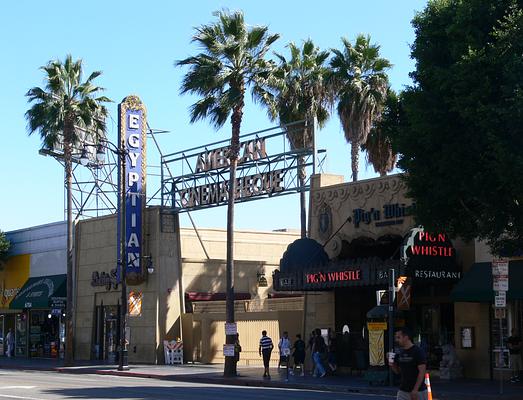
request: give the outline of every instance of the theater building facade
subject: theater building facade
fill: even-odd
[[[161,207],[148,207],[144,213],[143,247],[144,277],[140,283],[128,283],[129,309],[127,323],[129,363],[164,364],[163,341],[183,340],[184,358],[186,362],[220,363],[224,361],[222,347],[225,342],[225,281],[226,230],[203,228],[197,229],[179,227],[176,214],[162,215]],[[120,312],[121,290],[117,277],[116,263],[117,257],[117,219],[115,214],[81,221],[77,225],[75,247],[75,360],[99,360],[113,363],[117,361],[120,339]],[[299,294],[282,297],[273,292],[272,274],[278,267],[280,257],[288,245],[299,237],[298,232],[239,230],[235,232],[235,311],[242,348],[240,363],[254,365],[262,362],[258,354],[258,342],[261,330],[265,329],[276,339],[283,330],[300,332],[303,316],[303,296]],[[278,356],[274,351],[275,363]]]

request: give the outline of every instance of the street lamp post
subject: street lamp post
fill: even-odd
[[[121,291],[120,320],[120,346],[118,371],[129,370],[128,361],[127,340],[126,335],[127,301],[126,268],[125,250],[126,242],[126,232],[125,228],[126,220],[126,179],[125,175],[127,150],[121,146],[117,146],[113,143],[105,139],[98,144],[96,157],[99,162],[103,162],[105,158],[105,149],[114,153],[120,159],[118,172],[119,178],[118,193],[119,203],[118,212],[120,225],[119,228],[119,255],[117,263],[120,269]],[[88,153],[84,147],[80,161],[85,167],[89,162]]]

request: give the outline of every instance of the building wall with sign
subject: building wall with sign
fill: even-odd
[[[160,208],[153,207],[146,210],[143,254],[150,255],[154,268],[154,273],[146,275],[145,281],[138,285],[128,285],[128,290],[142,292],[142,311],[140,316],[127,318],[130,329],[129,362],[163,363],[163,340],[172,340],[182,336],[186,358],[213,360],[201,354],[210,354],[211,348],[201,349],[201,343],[214,343],[219,333],[207,328],[214,321],[224,320],[225,315],[221,300],[203,302],[204,306],[213,308],[212,318],[205,317],[206,312],[186,298],[188,293],[197,297],[207,294],[225,294],[225,269],[226,231],[218,229],[198,229],[200,240],[193,229],[178,228],[173,216],[160,217]],[[82,221],[78,224],[76,245],[77,268],[76,283],[77,289],[75,331],[75,359],[94,359],[102,354],[100,348],[107,339],[110,322],[102,322],[104,326],[100,327],[102,313],[113,318],[120,301],[121,292],[111,271],[116,268],[117,251],[116,234],[116,216],[108,216]],[[258,304],[257,311],[269,311],[260,306],[272,290],[272,272],[278,267],[279,259],[287,246],[299,236],[297,232],[272,232],[236,231],[235,236],[235,292],[247,296],[253,304]],[[182,318],[188,309],[190,322],[183,322],[187,329],[182,330]],[[259,284],[262,277],[268,282]],[[200,348],[193,351],[193,343]],[[301,321],[301,314],[297,314],[297,320]],[[295,314],[300,312],[292,309]],[[180,243],[177,236],[179,231]]]
[[[347,183],[342,182],[340,177],[318,175],[311,180],[309,232],[310,237],[322,245],[331,260],[343,265],[343,260],[353,260],[382,255],[369,252],[365,253],[366,245],[378,245],[392,237],[398,251],[402,242],[416,225],[413,215],[415,205],[407,195],[407,188],[400,175],[396,175]],[[365,275],[365,262],[362,262],[362,274],[369,283],[354,283],[345,288],[337,288],[326,291],[307,292],[305,306],[305,319],[306,333],[316,328],[333,328],[341,334],[341,324],[336,315],[352,315],[353,320],[359,315],[361,320],[357,327],[360,332],[364,325],[365,313],[377,304],[375,293],[376,289],[386,289],[386,283]],[[411,294],[411,314],[420,320],[433,313],[438,316],[426,322],[426,330],[437,329],[443,318],[447,318],[450,311],[449,325],[457,326],[471,315],[465,316],[466,309],[454,306],[449,297],[454,280],[440,283],[435,279],[430,282],[413,284]],[[452,274],[454,278],[459,277],[475,262],[474,243],[466,243],[458,239],[450,244],[456,252],[455,264],[458,272]],[[447,341],[457,340],[457,332],[447,332],[445,337]],[[478,339],[486,353],[485,338],[481,335]],[[390,252],[390,256],[400,262],[398,253]],[[478,371],[471,367],[468,371],[474,376]],[[478,316],[478,327],[485,322]],[[447,255],[450,250],[441,250],[441,255]],[[466,369],[470,365],[464,360]],[[358,245],[358,253],[353,250]]]
[[[62,274],[66,274],[66,222],[58,222],[12,231],[6,232],[7,237],[11,243],[10,256],[0,274],[0,286],[2,290],[2,301],[0,307],[0,311],[9,313],[17,310],[8,311],[9,304],[24,284],[28,278]]]
[[[11,243],[10,256],[0,273],[0,285],[2,296],[0,306],[0,335],[5,335],[9,328],[14,329],[16,340],[16,356],[44,356],[43,347],[50,345],[51,340],[54,344],[53,357],[58,357],[60,334],[60,315],[63,310],[57,309],[56,316],[50,317],[51,308],[47,307],[35,309],[31,308],[24,309],[11,303],[30,278],[37,278],[58,275],[64,275],[66,271],[66,222],[57,222],[8,232],[5,233]],[[52,330],[52,335],[42,329],[36,333],[34,325],[41,325],[35,321],[40,315],[44,315],[44,320],[41,324]],[[33,329],[31,337],[27,337],[26,331]]]

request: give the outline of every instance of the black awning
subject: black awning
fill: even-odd
[[[491,263],[487,262],[476,263],[466,272],[464,276],[456,285],[451,293],[451,299],[456,302],[478,302],[489,303],[494,301],[494,297],[492,273],[492,268]],[[523,299],[523,260],[518,261],[509,261],[509,289],[507,293],[507,300],[514,300]]]

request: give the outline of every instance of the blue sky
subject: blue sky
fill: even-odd
[[[30,87],[43,85],[43,75],[39,67],[56,58],[63,59],[68,52],[75,58],[83,58],[86,73],[102,69],[103,75],[96,81],[114,102],[109,106],[112,119],[109,123],[109,139],[116,140],[116,104],[129,94],[138,94],[147,107],[149,124],[154,128],[169,130],[170,133],[158,137],[162,151],[168,153],[228,138],[230,134],[229,123],[217,132],[205,121],[190,125],[187,109],[195,99],[190,96],[179,96],[179,89],[184,70],[173,67],[174,62],[195,53],[197,49],[190,43],[193,27],[213,21],[212,11],[223,8],[243,10],[248,24],[269,26],[271,32],[280,33],[281,37],[273,49],[285,55],[285,45],[291,41],[298,43],[309,37],[322,49],[341,47],[340,36],[353,40],[358,33],[370,34],[373,42],[381,44],[381,54],[395,64],[389,74],[393,89],[399,90],[410,84],[409,73],[414,67],[409,48],[414,39],[414,32],[410,22],[416,11],[422,10],[427,1],[415,0],[371,0],[367,1],[335,0],[323,3],[296,1],[221,1],[201,0],[188,2],[168,1],[152,1],[148,3],[133,1],[104,1],[92,0],[88,2],[20,0],[6,3],[2,9],[3,20],[0,26],[0,43],[2,48],[0,110],[2,118],[2,145],[0,149],[2,188],[0,199],[0,230],[6,231],[63,220],[64,207],[63,168],[53,159],[37,154],[42,142],[37,135],[28,137],[24,115],[29,106],[25,94]],[[296,194],[278,199],[262,200],[241,204],[236,207],[236,227],[240,229],[260,229],[299,228],[299,199]],[[325,128],[318,133],[318,147],[327,150],[326,172],[343,175],[346,181],[350,179],[350,147],[345,141],[338,118],[335,113]],[[261,108],[247,102],[241,133],[252,132],[272,125]],[[226,227],[226,207],[219,208],[191,213],[197,226],[203,227]],[[371,167],[366,167],[362,156],[359,179],[376,176]],[[157,155],[149,154],[150,164],[158,164]],[[189,220],[184,215],[181,225],[189,227]],[[155,184],[150,184],[147,190],[156,190]]]

